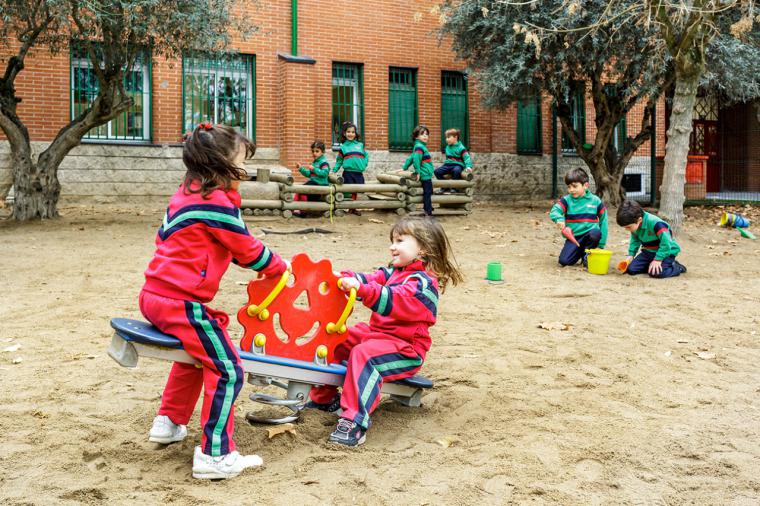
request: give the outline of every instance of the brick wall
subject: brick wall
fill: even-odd
[[[245,13],[252,24],[259,27],[258,33],[245,40],[238,40],[233,44],[241,53],[256,55],[256,138],[258,146],[279,159],[266,161],[292,167],[296,161],[310,161],[309,145],[316,137],[330,143],[332,107],[332,62],[362,63],[364,79],[364,137],[371,154],[370,174],[399,167],[406,154],[388,152],[388,76],[389,66],[417,68],[419,121],[430,128],[430,148],[435,154],[441,143],[441,71],[464,71],[465,65],[453,57],[449,41],[439,41],[435,32],[439,16],[433,11],[439,0],[402,1],[380,0],[367,5],[345,0],[301,0],[298,4],[298,54],[312,58],[314,63],[292,63],[278,56],[291,51],[290,1],[277,0],[270,2],[252,2]],[[525,191],[531,184],[551,177],[551,111],[549,98],[542,100],[543,155],[516,156],[516,106],[511,106],[504,111],[488,111],[481,105],[476,80],[469,79],[470,151],[488,166],[488,174],[479,184],[484,193],[514,195]],[[24,100],[19,109],[34,141],[49,142],[69,119],[70,93],[69,53],[65,50],[54,58],[40,51],[31,55],[17,82],[18,93]],[[156,146],[175,145],[182,134],[182,61],[154,58],[152,64],[152,144]],[[137,157],[146,153],[143,147],[123,147],[114,151],[104,148],[89,150],[107,157],[132,149]],[[658,152],[664,149],[664,106],[658,109]],[[588,143],[594,140],[593,109],[589,101],[586,108]],[[577,157],[559,155],[562,167],[581,163]],[[64,182],[64,194],[79,194],[76,185]],[[100,186],[105,191],[118,191],[119,186]],[[636,155],[649,153],[646,143]],[[491,157],[492,152],[511,155]],[[118,178],[125,173],[107,173]],[[629,134],[637,131],[629,123]],[[75,179],[87,178],[81,173]]]

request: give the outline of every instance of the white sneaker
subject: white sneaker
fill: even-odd
[[[149,441],[152,442],[164,444],[168,444],[181,441],[187,437],[187,429],[185,425],[180,425],[174,424],[168,416],[160,415],[154,418],[153,424],[149,434]]]
[[[210,456],[202,453],[200,445],[195,447],[192,472],[195,479],[228,479],[236,476],[245,469],[251,467],[259,466],[263,464],[263,460],[258,455],[249,455],[245,456],[241,455],[236,451],[217,457]]]

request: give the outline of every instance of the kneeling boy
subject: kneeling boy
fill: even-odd
[[[572,232],[581,247],[576,246],[572,241],[566,240],[559,256],[559,262],[561,266],[574,265],[583,257],[583,264],[586,265],[585,249],[604,248],[607,239],[608,225],[607,210],[600,198],[589,191],[589,176],[582,168],[575,168],[566,173],[564,180],[567,186],[569,194],[559,199],[553,206],[550,212],[550,218],[562,232],[566,225]]]
[[[637,202],[630,200],[625,200],[618,210],[616,218],[618,224],[630,232],[629,255],[626,260],[629,264],[626,272],[631,275],[647,273],[652,277],[659,278],[675,277],[687,271],[686,267],[676,261],[675,257],[680,252],[680,248],[674,239],[669,225],[658,217],[643,210]],[[637,256],[640,247],[642,249]]]

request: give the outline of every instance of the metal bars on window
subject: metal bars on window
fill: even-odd
[[[539,95],[518,100],[517,105],[517,150],[518,154],[542,154],[542,140],[541,99]]]
[[[461,133],[460,140],[466,147],[469,147],[469,120],[468,101],[467,80],[466,75],[460,72],[444,71],[441,77],[441,149],[445,149],[445,137],[444,133],[447,129],[455,128],[459,129]]]
[[[151,59],[146,51],[137,56],[133,67],[124,73],[124,88],[133,101],[133,106],[107,123],[94,128],[84,135],[83,139],[111,141],[149,141],[151,137],[150,119],[151,115]],[[100,84],[94,71],[92,63],[83,46],[75,42],[71,44],[70,61],[70,116],[72,120],[87,110],[98,96]]]
[[[416,69],[399,68],[391,67],[389,71],[389,86],[388,90],[389,102],[389,114],[388,145],[390,150],[411,150],[413,143],[411,134],[418,121],[418,105]]]
[[[578,134],[581,140],[581,143],[585,143],[586,132],[585,131],[585,83],[581,81],[574,82],[570,92],[569,103],[571,110],[571,116],[573,128]],[[563,129],[561,147],[563,153],[574,153],[575,149]]]
[[[183,127],[185,132],[191,131],[199,124],[205,122],[228,125],[250,138],[255,138],[255,55],[237,55],[220,58],[209,57],[202,55],[186,55],[183,59]]]
[[[362,141],[366,141],[364,134],[364,107],[363,84],[363,70],[361,64],[339,63],[333,63],[332,72],[332,141],[333,147],[338,147],[342,124],[347,121],[353,122],[357,126],[358,132],[362,137]]]

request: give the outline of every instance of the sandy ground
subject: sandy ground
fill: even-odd
[[[721,209],[693,210],[679,239],[689,273],[677,279],[663,280],[616,275],[592,276],[579,267],[560,269],[555,262],[561,239],[547,219],[548,202],[533,209],[479,206],[471,217],[444,220],[467,281],[443,295],[437,324],[433,329],[434,344],[422,372],[436,382],[420,409],[404,408],[386,399],[379,407],[365,446],[348,451],[325,442],[335,419],[321,412],[305,412],[295,433],[268,438],[264,427],[247,425],[241,418],[252,405],[247,384],[237,402],[237,440],[241,451],[261,454],[266,466],[224,483],[200,482],[191,478],[192,450],[200,438],[197,411],[184,442],[164,448],[146,440],[169,367],[166,362],[144,360],[136,370],[122,369],[106,355],[112,316],[139,317],[137,297],[163,210],[163,202],[137,210],[68,205],[59,220],[21,225],[0,219],[0,254],[2,285],[0,344],[0,351],[0,503],[5,504],[329,504],[721,504],[760,503],[760,310],[760,243],[739,238],[738,232],[714,226]],[[286,230],[314,224],[335,231],[328,235],[267,236],[264,241],[287,257],[304,250],[314,257],[329,257],[338,268],[370,269],[387,262],[387,231],[395,215],[368,213],[335,221],[246,218],[257,236],[262,226]],[[232,265],[212,306],[234,314],[246,299],[242,285],[249,275]],[[506,283],[492,286],[483,281],[487,261],[503,261]],[[612,224],[609,247],[623,256],[628,238],[622,229]],[[354,312],[353,321],[369,317],[364,308]],[[238,336],[241,328],[234,322],[231,335]],[[760,212],[747,210],[757,223]]]

